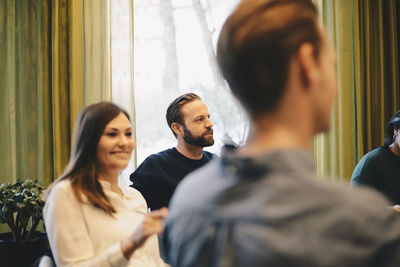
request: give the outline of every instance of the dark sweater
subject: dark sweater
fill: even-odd
[[[153,154],[146,158],[138,168],[130,175],[130,179],[133,183],[131,186],[140,191],[143,196],[146,200],[148,206],[152,211],[164,207],[168,207],[169,202],[177,186],[186,175],[195,170],[203,166],[211,160],[214,156],[211,152],[202,151],[203,157],[199,160],[194,160],[186,157],[177,151],[176,148],[172,148]]]
[[[400,204],[400,158],[391,152],[389,148],[383,147],[379,147],[364,155],[355,168],[351,178],[351,185],[365,185],[373,188],[384,194],[393,204]]]

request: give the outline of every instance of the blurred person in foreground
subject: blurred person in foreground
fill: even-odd
[[[354,169],[351,179],[351,185],[354,186],[361,185],[368,186],[377,190],[386,196],[390,200],[393,205],[400,205],[400,109],[390,119],[387,124],[385,132],[384,145],[380,147],[376,148],[364,155]]]
[[[160,258],[157,235],[163,230],[163,220],[167,213],[167,209],[159,210],[147,215],[147,205],[141,194],[133,188],[120,186],[118,182],[119,172],[128,165],[134,145],[131,124],[127,112],[112,103],[102,102],[85,107],[79,115],[75,125],[70,161],[63,174],[48,189],[48,194],[44,210],[44,219],[51,249],[58,266],[166,266]]]
[[[380,194],[368,189],[350,188],[344,185],[334,183],[327,179],[318,179],[315,170],[311,142],[314,135],[329,130],[331,112],[337,89],[335,69],[335,54],[328,41],[325,29],[318,22],[317,11],[311,0],[243,0],[227,19],[220,33],[217,49],[217,59],[222,72],[232,91],[250,115],[251,130],[246,145],[238,149],[226,148],[219,159],[192,173],[181,182],[172,198],[164,235],[168,261],[173,267],[206,266],[280,267],[285,266],[307,267],[314,266],[381,266],[400,266],[400,216],[392,209],[387,209],[388,203]]]

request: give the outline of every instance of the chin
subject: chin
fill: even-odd
[[[125,169],[128,165],[128,162],[124,163],[119,162],[113,165],[113,167],[119,171],[121,171]]]
[[[322,125],[316,133],[326,133],[330,131],[330,125],[324,125],[323,127]]]
[[[204,146],[204,147],[208,147],[213,145],[214,143],[214,139],[210,140],[207,140],[207,141]]]
[[[322,133],[326,133],[329,132],[330,128],[330,124],[328,123],[323,123],[325,124],[319,123],[317,123],[314,128],[314,132],[313,130],[314,135]]]

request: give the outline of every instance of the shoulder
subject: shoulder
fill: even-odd
[[[203,157],[204,157],[208,160],[210,160],[218,158],[218,157],[217,155],[210,152],[206,151],[203,150],[202,155],[203,153]]]
[[[364,155],[360,161],[361,162],[368,163],[375,162],[375,161],[380,159],[386,155],[387,153],[387,149],[383,147],[379,147],[370,151]]]
[[[310,206],[314,205],[319,206],[323,215],[325,211],[330,216],[326,217],[328,224],[330,219],[331,218],[335,217],[335,223],[341,221],[342,226],[362,226],[371,229],[371,225],[375,224],[383,226],[387,219],[393,217],[397,217],[396,222],[400,223],[400,216],[398,216],[389,208],[391,205],[386,198],[375,190],[367,186],[359,187],[350,187],[333,180],[323,179],[312,179],[311,183],[315,185],[312,189],[308,191],[307,188],[304,188],[306,193],[309,195]],[[318,201],[314,202],[316,198]]]
[[[204,204],[209,198],[218,187],[219,183],[218,174],[218,160],[214,160],[202,167],[195,170],[191,172],[179,183],[173,196],[171,202],[172,207],[175,203],[181,206],[194,205],[198,206]],[[213,185],[211,190],[210,185]]]
[[[61,198],[59,197],[66,198],[72,196],[73,196],[73,191],[71,183],[69,179],[64,179],[64,180],[57,182],[53,185],[49,194],[47,200],[57,198]]]
[[[174,148],[170,148],[150,155],[144,160],[142,164],[147,164],[159,161],[164,159],[167,157],[175,155],[176,153]]]
[[[352,183],[356,182],[355,178],[362,176],[366,176],[368,177],[377,176],[373,173],[377,172],[381,165],[382,165],[382,161],[384,161],[387,153],[386,148],[382,147],[378,147],[378,148],[372,150],[363,156],[359,162],[357,164],[354,169],[352,176]]]
[[[141,164],[138,167],[132,174],[135,174],[145,170],[149,170],[149,167],[154,167],[163,161],[163,160],[169,152],[167,151],[170,149],[168,149],[154,154],[152,154],[145,158]]]
[[[397,227],[400,223],[400,216],[390,208],[392,205],[385,197],[369,187],[344,187],[342,193],[337,195],[340,200],[338,202],[339,207],[336,208],[336,215],[343,224],[343,226],[349,225],[349,228],[353,230],[355,236],[367,236],[379,239],[381,238],[381,234],[380,230],[387,231],[391,231],[395,230],[394,234],[391,238],[400,239],[400,232]]]
[[[50,192],[46,200],[45,205],[43,210],[43,214],[46,221],[50,217],[63,217],[62,213],[66,212],[67,210],[77,212],[80,210],[81,203],[77,198],[74,193],[70,180],[66,179],[58,182],[52,187]]]
[[[356,166],[356,169],[362,170],[363,168],[367,168],[371,166],[374,166],[378,164],[383,160],[385,159],[387,153],[386,148],[382,147],[378,147],[378,148],[372,150],[364,155],[361,159]]]
[[[144,198],[140,192],[136,189],[132,187],[128,186],[121,186],[121,188],[125,196],[125,197],[130,198],[139,199],[143,199],[144,203],[145,202]]]

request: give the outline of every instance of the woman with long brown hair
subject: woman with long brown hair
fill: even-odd
[[[142,195],[133,188],[120,186],[118,182],[119,172],[128,165],[134,145],[130,121],[128,113],[111,102],[101,102],[87,107],[80,113],[75,124],[70,161],[64,172],[48,189],[46,204],[44,210],[44,218],[50,244],[57,266],[163,266],[164,262],[160,258],[158,246],[157,234],[163,230],[163,220],[167,213],[167,209],[162,209],[148,214],[146,203]]]

